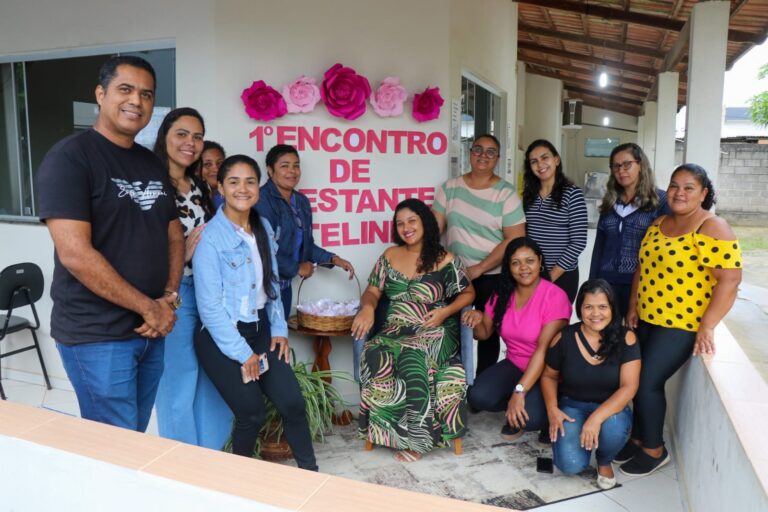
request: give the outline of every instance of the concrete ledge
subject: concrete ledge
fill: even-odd
[[[763,433],[768,423],[768,385],[757,372],[725,325],[721,323],[716,330],[717,354],[710,359],[692,358],[670,382],[667,388],[669,422],[673,436],[681,488],[685,494],[690,510],[701,511],[744,510],[768,510],[768,439]]]
[[[265,511],[360,512],[406,508],[419,511],[460,512],[502,510],[494,507],[422,494],[325,475],[206,449],[0,400],[0,452],[4,461],[0,466],[0,509],[18,511],[57,510],[102,510],[134,512],[140,507],[145,510],[226,511]]]

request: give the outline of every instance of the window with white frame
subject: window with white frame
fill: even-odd
[[[91,127],[98,113],[95,95],[99,68],[117,49],[106,49],[101,53],[76,56],[75,52],[59,58],[34,58],[12,61],[0,60],[0,220],[36,219],[35,177],[37,169],[48,150],[58,141],[72,134]],[[162,116],[175,106],[175,49],[153,49],[119,53],[140,56],[151,63],[157,74],[155,109],[153,117]],[[142,133],[137,138],[138,142],[147,145],[154,143],[154,134]],[[144,130],[157,130],[158,122],[153,122]]]
[[[465,163],[469,162],[469,150],[475,137],[484,134],[490,134],[496,136],[504,145],[504,138],[502,134],[502,100],[501,96],[485,87],[472,78],[462,75],[461,112],[461,131],[460,135],[461,141],[461,162]],[[498,166],[496,172],[501,172]]]

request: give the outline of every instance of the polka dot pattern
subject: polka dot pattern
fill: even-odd
[[[709,303],[712,290],[717,281],[712,273],[712,269],[730,269],[742,267],[742,258],[738,241],[722,241],[696,232],[673,238],[665,236],[657,226],[650,226],[641,244],[639,261],[640,277],[638,293],[639,315],[641,319],[651,324],[682,329],[695,332]]]

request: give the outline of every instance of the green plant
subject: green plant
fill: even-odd
[[[339,409],[343,409],[344,401],[339,391],[327,380],[334,379],[349,381],[353,380],[352,376],[346,372],[335,370],[312,371],[312,362],[298,362],[291,348],[291,367],[297,379],[305,403],[307,420],[313,441],[324,441],[324,435],[331,429],[333,417]],[[263,439],[280,440],[283,434],[283,424],[281,416],[270,400],[265,397],[266,411],[266,420],[259,437],[254,452],[254,457],[259,456]],[[231,452],[231,436],[224,447],[225,451]]]
[[[752,120],[756,125],[764,126],[768,125],[768,91],[765,91],[754,96],[748,100],[750,107],[750,112]],[[762,79],[768,77],[768,64],[764,64],[760,69],[758,73],[758,79]]]

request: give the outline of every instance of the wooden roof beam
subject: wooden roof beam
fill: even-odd
[[[558,69],[567,72],[589,76],[594,75],[595,71],[581,68],[564,64],[553,63],[546,60],[519,54],[517,60],[531,64],[546,67],[553,69]],[[648,81],[626,78],[614,73],[609,73],[609,81],[616,81],[646,89],[650,89],[653,81]]]
[[[615,69],[641,74],[654,76],[658,73],[654,68],[648,67],[638,66],[590,56],[547,47],[525,42],[518,42],[518,50],[523,50],[554,55],[563,58],[590,63]]]
[[[602,98],[606,100],[629,105],[633,105],[638,107],[643,105],[643,101],[639,99],[626,98],[622,96],[611,94],[606,94],[600,93],[594,90],[566,84],[564,84],[564,89],[583,94],[588,94],[598,98]]]
[[[555,9],[602,18],[612,21],[618,21],[647,26],[659,29],[679,32],[686,22],[679,20],[636,12],[628,12],[624,10],[595,4],[588,4],[580,1],[556,0],[516,0],[516,3],[534,5],[549,9]],[[733,42],[744,43],[760,44],[766,39],[763,35],[737,30],[728,30],[728,40]]]
[[[679,33],[675,42],[669,50],[664,58],[660,72],[672,71],[683,58],[687,55],[690,36],[690,24],[687,21]]]
[[[556,73],[543,71],[529,67],[527,67],[527,72],[538,75],[556,79],[563,81],[565,83],[570,83],[580,87],[584,87],[588,88],[595,85],[595,81],[590,79],[585,79],[576,77],[560,75]],[[646,92],[621,87],[621,80],[617,80],[612,82],[609,81],[609,85],[603,89],[598,89],[601,91],[605,91],[609,93],[614,92],[622,94],[634,96],[644,99],[646,96]]]
[[[527,33],[590,45],[603,47],[628,53],[646,56],[658,59],[664,59],[665,55],[664,53],[654,49],[633,45],[623,44],[603,39],[564,32],[538,27],[520,22],[518,26],[518,31]]]
[[[640,114],[640,109],[626,105],[617,104],[596,98],[589,95],[579,95],[568,99],[581,99],[584,105],[596,108],[598,108],[620,113],[636,117]]]

